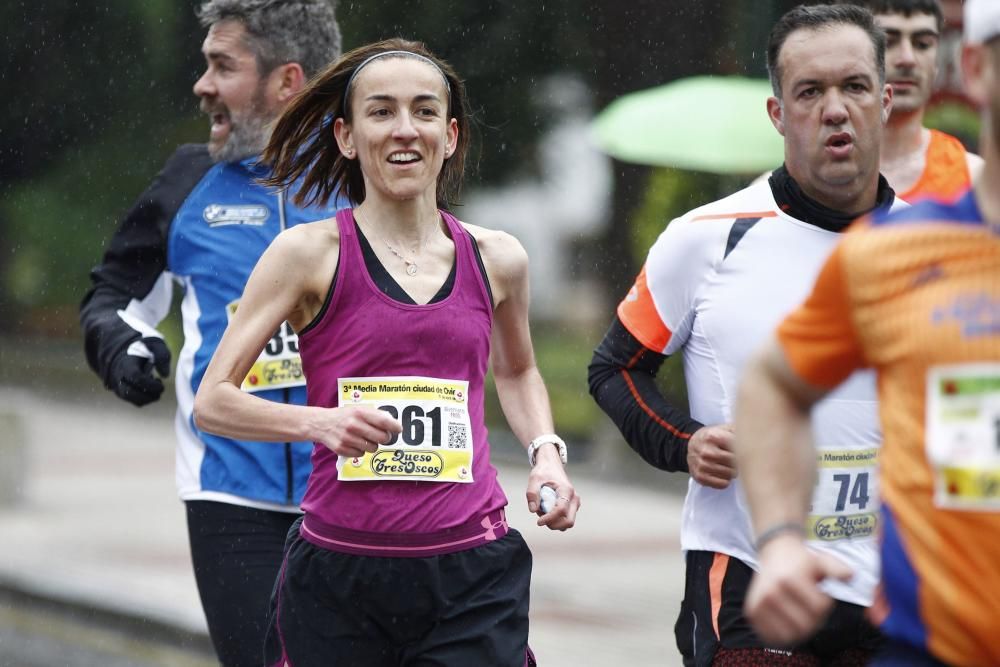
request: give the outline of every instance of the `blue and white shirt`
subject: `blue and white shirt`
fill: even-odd
[[[178,357],[175,382],[178,400],[176,478],[179,494],[183,500],[212,500],[265,509],[297,511],[309,475],[312,442],[243,442],[197,430],[192,419],[193,400],[209,362],[238,303],[250,274],[267,245],[285,228],[330,216],[334,209],[300,208],[286,201],[285,194],[256,183],[268,170],[254,163],[254,158],[232,163],[213,163],[204,145],[186,145],[179,148],[122,221],[100,265],[91,272],[92,285],[80,309],[88,363],[106,382],[111,361],[131,344],[145,336],[159,336],[156,327],[169,311],[175,283],[182,288],[183,347]],[[305,406],[306,396],[296,336],[287,323],[276,333],[242,385],[244,389],[270,400]]]

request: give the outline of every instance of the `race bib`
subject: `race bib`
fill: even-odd
[[[269,341],[241,384],[241,390],[251,393],[269,389],[276,389],[303,386],[306,382],[299,353],[297,334],[286,321]],[[227,305],[227,317],[231,319],[239,304],[238,300]]]
[[[822,449],[817,452],[817,481],[807,522],[807,539],[825,542],[847,539],[871,538],[876,534],[878,508],[877,479],[877,448],[834,450]]]
[[[338,383],[339,406],[366,405],[385,411],[401,422],[402,432],[380,446],[377,452],[354,458],[338,457],[338,480],[350,481],[398,480],[471,483],[474,449],[468,407],[468,382],[422,377],[401,377],[341,378]]]
[[[946,509],[995,511],[1000,508],[1000,363],[971,363],[930,368],[927,377],[926,452],[934,474],[936,506]]]

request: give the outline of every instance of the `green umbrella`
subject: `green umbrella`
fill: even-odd
[[[621,96],[598,114],[591,124],[591,133],[598,146],[609,155],[625,162],[696,170],[724,174],[752,174],[775,168],[783,162],[783,140],[767,117],[766,100],[772,93],[768,81],[731,76],[697,76]]]

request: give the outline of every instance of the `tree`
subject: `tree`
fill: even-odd
[[[50,309],[45,316],[59,320],[51,326],[62,333],[75,326],[75,305],[85,288],[87,267],[99,257],[102,243],[115,224],[115,216],[136,196],[177,141],[180,124],[193,118],[195,107],[190,88],[200,58],[196,49],[200,32],[190,7],[163,0],[138,3],[120,0],[94,4],[63,0],[32,4],[23,0],[0,3],[0,23],[4,29],[7,64],[0,76],[5,104],[0,116],[0,245],[6,252],[0,255],[0,331],[15,329],[24,308],[67,306],[58,317]]]
[[[86,274],[123,212],[178,143],[205,140],[191,89],[202,62],[197,48],[204,34],[193,15],[198,2],[110,0],[96,4],[67,0],[39,3],[13,0],[0,4],[8,66],[0,74],[6,105],[0,113],[0,245],[0,293],[0,332],[18,320],[12,310],[62,306],[73,312],[86,282]],[[546,128],[559,121],[544,101],[544,84],[553,73],[577,72],[594,88],[600,106],[627,92],[694,73],[738,71],[749,63],[759,71],[766,26],[780,0],[747,4],[732,0],[679,0],[669,3],[641,0],[621,4],[612,0],[527,2],[431,0],[416,5],[406,0],[339,0],[338,10],[347,47],[392,35],[421,39],[465,75],[478,124],[479,159],[470,161],[470,186],[536,174],[535,141]],[[627,225],[611,225],[601,244],[601,273],[607,276],[610,293],[619,294],[636,269],[627,254]],[[626,221],[643,194],[645,169],[619,164],[613,221]]]

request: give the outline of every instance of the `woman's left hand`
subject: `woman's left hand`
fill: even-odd
[[[539,515],[537,525],[546,526],[550,529],[564,531],[574,526],[577,512],[581,504],[581,498],[576,492],[566,472],[555,446],[540,448],[536,454],[536,463],[529,475],[526,497],[529,510]],[[540,490],[543,485],[552,487],[556,493],[555,505],[546,513],[541,512]]]

